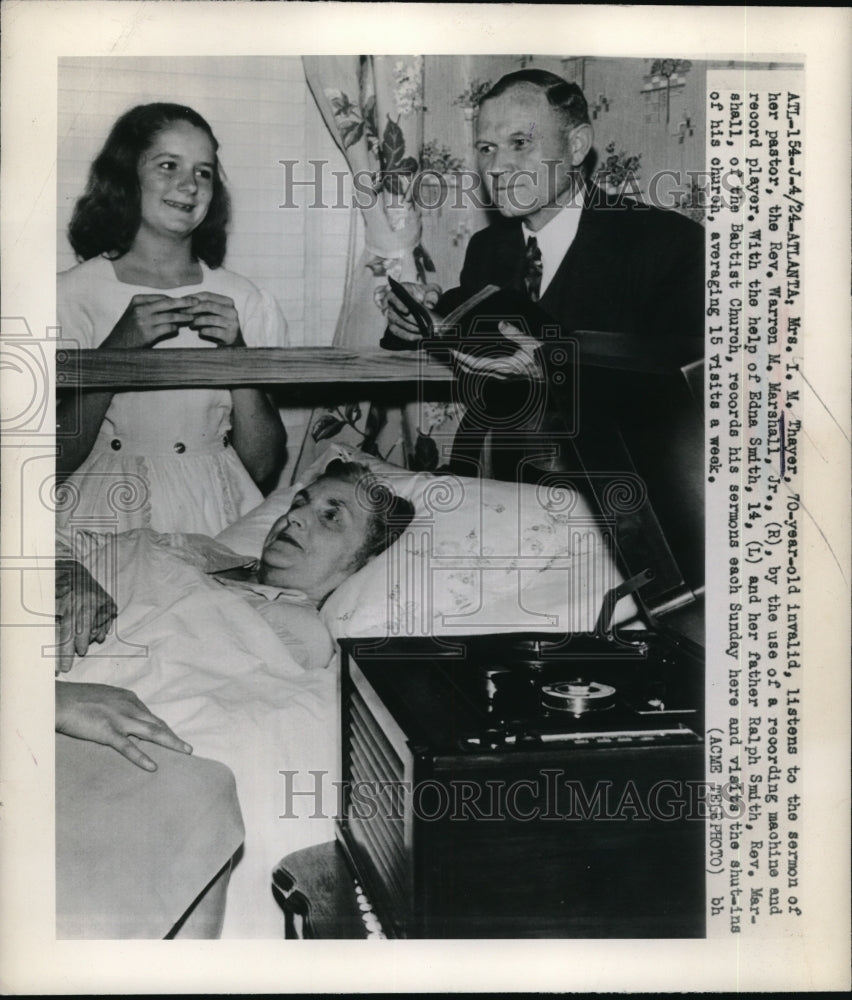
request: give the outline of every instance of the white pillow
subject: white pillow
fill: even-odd
[[[401,483],[391,483],[399,493],[405,492],[415,505],[415,518],[400,540],[341,585],[329,598],[321,612],[333,636],[469,634],[504,631],[592,631],[606,591],[621,582],[602,530],[581,497],[573,491],[489,480],[421,476],[404,491]],[[617,621],[636,610],[632,603],[622,602]]]
[[[304,476],[309,483],[334,457],[363,461],[398,494],[413,501],[416,516],[399,540],[342,584],[323,605],[322,616],[333,636],[464,634],[505,631],[590,631],[594,627],[605,592],[622,581],[612,558],[608,539],[582,497],[571,489],[408,472],[340,446],[332,446]],[[273,493],[259,507],[220,534],[218,539],[242,554],[257,556],[273,520],[285,512],[298,485]],[[634,604],[625,600],[618,605],[617,622],[636,612]]]

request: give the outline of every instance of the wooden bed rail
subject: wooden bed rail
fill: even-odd
[[[171,387],[231,387],[241,385],[289,386],[314,389],[330,385],[357,387],[398,386],[409,384],[431,385],[433,390],[450,385],[454,377],[451,368],[421,351],[388,351],[381,348],[350,349],[339,347],[272,348],[127,350],[56,350],[56,385],[58,389],[147,389]],[[662,349],[650,350],[630,335],[584,331],[577,334],[575,359],[583,366],[635,372],[666,373],[683,368],[683,357],[701,358],[703,343],[682,340],[675,345],[679,357]]]
[[[58,389],[95,388],[147,389],[169,387],[232,387],[236,385],[295,385],[312,386],[349,384],[367,387],[373,384],[430,382],[445,383],[453,381],[450,368],[431,359],[421,352],[390,352],[380,348],[357,350],[329,347],[296,347],[292,348],[181,349],[145,350],[58,350],[56,354],[56,384]]]

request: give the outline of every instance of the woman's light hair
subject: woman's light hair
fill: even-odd
[[[414,507],[410,501],[397,495],[385,484],[363,463],[334,459],[316,481],[320,482],[329,480],[348,483],[356,487],[356,502],[367,512],[368,516],[365,538],[352,560],[353,571],[359,569],[371,559],[389,547],[404,531],[414,516]]]

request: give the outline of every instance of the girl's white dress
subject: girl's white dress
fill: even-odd
[[[229,441],[232,404],[229,389],[197,388],[115,393],[89,457],[57,491],[57,523],[62,527],[74,526],[104,532],[148,527],[161,532],[185,532],[215,535],[261,502],[262,496]],[[273,297],[246,279],[223,268],[212,270],[202,263],[202,282],[165,290],[119,282],[111,261],[99,256],[57,275],[57,314],[61,329],[58,347],[96,348],[107,338],[135,294],[165,294],[175,298],[203,290],[228,296],[235,302],[245,343],[250,347],[281,347],[286,345],[286,322]],[[186,327],[176,336],[158,343],[152,349],[216,347]]]

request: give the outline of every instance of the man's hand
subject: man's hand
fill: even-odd
[[[115,602],[80,563],[70,559],[57,559],[55,567],[55,590],[58,643],[58,669],[63,672],[70,671],[75,653],[79,656],[84,656],[91,642],[103,642],[117,613]]]
[[[503,336],[517,345],[517,349],[512,355],[501,357],[492,357],[466,354],[453,350],[452,353],[459,369],[469,373],[487,375],[503,379],[520,377],[542,382],[544,374],[539,358],[540,342],[506,321],[499,323],[498,329]]]
[[[419,342],[422,338],[417,324],[407,307],[390,291],[385,300],[385,309],[389,330],[400,339],[412,342]],[[414,299],[426,306],[430,310],[435,308],[441,295],[441,290],[438,285],[403,282],[403,286]],[[438,318],[434,317],[437,323]]]
[[[71,737],[92,741],[112,747],[136,765],[148,771],[156,771],[157,764],[141,750],[133,738],[147,740],[181,753],[192,754],[192,747],[177,737],[164,721],[152,714],[132,691],[108,685],[67,682],[55,683],[55,730]]]

